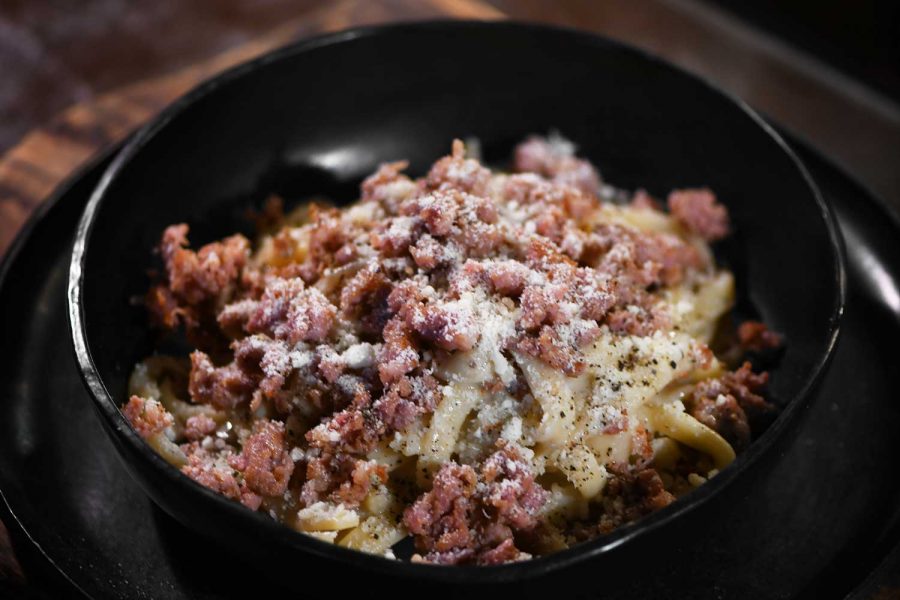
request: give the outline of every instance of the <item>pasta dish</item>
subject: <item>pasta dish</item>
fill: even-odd
[[[709,189],[674,190],[664,204],[641,190],[631,195],[604,184],[597,170],[561,137],[532,137],[516,147],[510,171],[488,170],[460,141],[421,178],[409,178],[404,161],[384,164],[362,183],[360,200],[344,209],[310,201],[284,216],[275,200],[261,216],[258,240],[236,235],[191,250],[185,223],[167,227],[158,248],[163,266],[145,300],[154,325],[184,337],[195,350],[187,357],[155,355],[135,366],[123,414],[154,450],[196,482],[319,540],[391,558],[398,543],[410,537],[416,547],[411,560],[439,564],[497,564],[546,554],[607,533],[666,506],[726,468],[774,416],[776,408],[763,397],[767,376],[742,360],[778,347],[780,337],[755,320],[735,326],[729,319],[735,284],[731,272],[717,267],[709,244],[729,235],[729,215]]]

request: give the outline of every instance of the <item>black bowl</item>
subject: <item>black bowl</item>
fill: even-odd
[[[71,330],[83,377],[107,431],[128,468],[155,502],[179,521],[262,563],[274,561],[326,570],[356,566],[387,576],[470,583],[509,581],[587,563],[590,570],[612,568],[624,547],[668,547],[689,512],[733,484],[738,493],[749,493],[746,472],[772,462],[808,406],[835,347],[844,294],[841,240],[832,215],[802,166],[780,138],[750,109],[700,80],[646,54],[599,37],[569,30],[515,23],[435,22],[360,29],[306,40],[233,69],[205,83],[167,109],[130,141],[102,178],[80,222],[72,259],[68,295]],[[770,388],[785,409],[754,445],[712,481],[665,509],[596,541],[528,562],[494,567],[437,567],[386,560],[326,544],[293,531],[197,485],[161,459],[134,432],[120,412],[132,366],[152,352],[153,339],[144,311],[132,301],[146,291],[152,250],[168,223],[188,222],[194,246],[247,227],[242,214],[274,190],[289,198],[322,193],[340,201],[353,201],[359,181],[382,161],[408,158],[415,174],[448,151],[452,137],[478,136],[487,162],[501,161],[525,134],[558,129],[598,166],[607,181],[624,188],[644,187],[659,196],[676,187],[709,185],[731,212],[735,233],[720,249],[720,257],[735,271],[740,292],[739,310],[752,311],[787,338],[787,346]]]

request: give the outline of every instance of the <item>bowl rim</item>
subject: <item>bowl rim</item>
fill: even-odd
[[[205,80],[174,101],[131,136],[104,173],[86,205],[76,231],[67,283],[67,312],[73,346],[80,374],[94,405],[103,418],[108,433],[114,433],[166,480],[196,498],[205,497],[236,518],[253,521],[261,536],[300,551],[383,574],[453,583],[505,582],[535,577],[601,556],[680,517],[702,505],[725,488],[767,452],[810,403],[812,394],[824,375],[837,347],[847,291],[844,242],[833,210],[794,151],[764,119],[739,98],[711,83],[707,78],[688,71],[645,50],[590,32],[570,27],[512,20],[487,21],[439,19],[357,27],[302,39],[232,67]],[[166,125],[198,100],[262,67],[313,50],[356,40],[382,37],[413,30],[469,32],[475,30],[511,30],[539,35],[561,35],[588,46],[630,54],[643,61],[648,61],[716,94],[745,115],[769,137],[792,162],[807,186],[828,234],[835,289],[824,350],[804,378],[798,393],[788,401],[776,419],[750,447],[716,477],[668,506],[637,521],[619,527],[611,533],[573,547],[525,561],[492,566],[439,566],[392,560],[324,542],[301,533],[226,498],[197,483],[166,462],[130,426],[101,378],[88,345],[84,306],[84,268],[94,221],[112,183],[134,158]],[[117,449],[129,470],[133,468]],[[144,490],[153,498],[153,490]]]

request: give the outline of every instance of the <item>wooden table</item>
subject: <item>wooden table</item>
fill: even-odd
[[[303,3],[307,11],[259,37],[205,60],[165,75],[138,82],[73,106],[28,134],[0,159],[0,256],[30,213],[63,180],[98,151],[116,143],[176,97],[221,70],[301,37],[358,25],[433,18],[490,19],[511,18],[545,22],[588,29],[652,51],[730,91],[836,160],[900,210],[900,107],[813,59],[697,0],[563,0],[556,2],[541,0],[338,0]],[[25,589],[24,578],[0,522],[0,582]]]

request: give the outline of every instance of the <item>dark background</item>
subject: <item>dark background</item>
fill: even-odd
[[[74,102],[137,80],[168,72],[249,40],[290,19],[295,19],[323,7],[328,0],[0,0],[0,153],[15,143],[24,133]],[[786,40],[896,100],[900,100],[900,1],[888,0],[705,0]],[[545,13],[556,13],[554,20],[578,25],[581,13],[614,12],[616,2],[532,0],[488,0],[491,4],[519,18],[539,18]]]
[[[900,102],[900,0],[706,0],[730,11],[748,21],[779,36]]]

